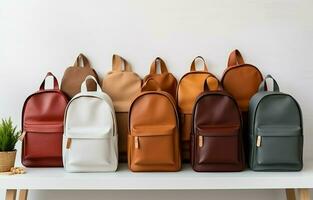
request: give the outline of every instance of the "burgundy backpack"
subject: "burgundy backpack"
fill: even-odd
[[[245,168],[242,132],[242,119],[240,110],[234,98],[222,90],[214,91],[210,91],[205,80],[204,87],[204,92],[198,96],[194,105],[192,118],[193,118],[192,124],[191,143],[191,158],[192,168],[196,171],[204,172],[221,171],[241,171]]]
[[[48,72],[38,91],[28,97],[25,102],[23,107],[22,116],[23,143],[22,144],[22,162],[24,166],[31,167],[63,167],[62,158],[62,145],[64,112],[68,102],[67,97],[59,89],[58,82],[55,76],[50,72]],[[45,89],[45,80],[48,76],[52,76],[54,80],[54,85],[53,89]]]

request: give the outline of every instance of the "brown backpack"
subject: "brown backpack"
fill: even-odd
[[[249,139],[248,130],[248,110],[249,102],[251,98],[258,90],[259,86],[263,80],[263,77],[261,73],[258,68],[250,64],[246,64],[240,52],[236,49],[237,50],[232,51],[229,57],[228,62],[228,66],[224,72],[221,82],[224,89],[231,95],[235,98],[239,106],[242,113],[243,121],[243,130],[244,146],[247,151],[248,148],[248,143]],[[246,159],[248,156],[246,153]]]
[[[61,90],[70,98],[74,97],[74,96],[80,92],[81,86],[81,85],[87,76],[90,75],[94,76],[97,80],[99,83],[99,80],[97,74],[93,68],[91,66],[89,61],[85,55],[81,54],[79,54],[73,66],[68,67],[64,73],[62,80],[61,86]],[[96,90],[96,84],[92,81],[88,81],[87,84],[87,88],[90,90]]]
[[[216,91],[210,91],[206,82],[204,83],[204,92],[198,96],[193,109],[193,122],[191,137],[191,160],[192,166],[195,171],[205,172],[218,171],[242,171],[245,167],[242,134],[242,122],[240,110],[234,98],[222,90]]]
[[[204,59],[200,55],[193,60],[191,65],[190,72],[186,73],[180,80],[178,85],[177,94],[178,106],[180,114],[180,124],[182,148],[182,157],[184,161],[189,161],[190,157],[190,137],[192,122],[192,111],[195,101],[197,97],[203,90],[203,85],[206,80],[212,89],[212,90],[216,90],[218,86],[218,79],[212,74],[208,72],[208,69]],[[195,67],[196,63],[197,58],[203,61],[204,69],[201,71],[196,71]]]
[[[130,170],[135,171],[178,171],[181,167],[181,163],[179,147],[179,133],[178,116],[174,99],[166,92],[160,90],[156,81],[152,79],[148,79],[146,83],[143,86],[141,94],[134,100],[131,106],[129,116],[128,154],[128,165]]]
[[[177,80],[176,79],[171,72],[170,74],[164,61],[159,57],[157,57],[151,65],[150,70],[150,74],[149,74],[144,78],[144,82],[150,78],[154,79],[158,84],[162,91],[169,92],[167,93],[171,94],[174,99],[176,99]],[[159,64],[160,68],[161,74],[157,74],[157,68]]]
[[[112,70],[104,78],[102,84],[102,90],[110,96],[113,102],[116,114],[117,123],[118,129],[118,142],[119,156],[119,160],[123,162],[127,162],[127,146],[128,124],[128,114],[131,103],[134,98],[140,93],[141,89],[142,80],[136,73],[132,72],[131,67],[127,61],[123,58],[117,55],[113,55],[112,60]]]

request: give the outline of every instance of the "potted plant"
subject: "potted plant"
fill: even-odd
[[[10,171],[11,167],[15,167],[14,166],[16,155],[16,151],[15,146],[22,132],[18,131],[16,125],[14,128],[11,118],[8,119],[3,119],[0,123],[0,172],[6,172]]]

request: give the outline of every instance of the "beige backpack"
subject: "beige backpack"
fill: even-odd
[[[138,74],[132,72],[131,68],[128,62],[123,58],[115,54],[114,53],[112,60],[112,69],[103,79],[102,86],[102,90],[110,96],[113,102],[116,114],[117,123],[118,129],[118,138],[119,160],[125,163],[127,160],[127,147],[128,125],[128,114],[132,100],[141,92],[142,81]]]

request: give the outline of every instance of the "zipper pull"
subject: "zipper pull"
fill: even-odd
[[[21,141],[23,141],[24,138],[26,134],[26,130],[25,132],[24,130],[18,139]]]
[[[134,139],[135,141],[135,148],[138,149],[139,149],[139,137],[137,136],[136,135]]]
[[[256,146],[259,147],[261,146],[262,137],[260,136],[257,137]]]
[[[202,147],[203,145],[203,136],[199,136],[199,142],[198,140],[199,144],[199,147]]]
[[[66,149],[70,149],[72,143],[72,139],[70,138],[68,138],[67,141],[66,145]]]

